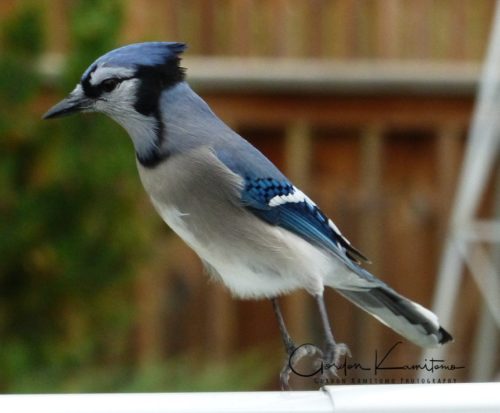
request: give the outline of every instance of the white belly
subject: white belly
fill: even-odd
[[[170,206],[161,205],[153,199],[153,204],[165,222],[220,276],[221,280],[231,291],[234,295],[243,298],[270,298],[303,288],[314,294],[320,294],[323,290],[323,279],[326,273],[332,271],[332,258],[300,238],[279,227],[272,227],[264,223],[266,230],[272,232],[273,237],[281,241],[265,254],[262,250],[254,251],[250,242],[245,248],[232,242],[224,242],[224,238],[219,236],[214,228],[214,241],[201,242],[189,228],[190,215]]]

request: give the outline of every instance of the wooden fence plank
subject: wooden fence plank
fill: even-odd
[[[293,182],[304,191],[307,192],[311,185],[312,139],[312,133],[311,126],[300,118],[286,125],[285,144],[286,173]],[[285,318],[295,336],[299,337],[303,340],[310,336],[311,328],[310,322],[311,316],[311,299],[305,291],[299,291],[283,299],[284,305]]]

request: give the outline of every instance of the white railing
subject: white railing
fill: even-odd
[[[365,412],[376,413],[394,413],[398,412],[411,413],[423,412],[428,413],[448,412],[461,413],[479,413],[500,412],[500,383],[481,383],[467,384],[458,384],[380,385],[363,385],[327,386],[319,391],[203,393],[86,394],[34,395],[0,395],[0,413],[154,413],[192,413],[196,412],[211,413],[233,412],[284,413],[322,413],[326,412],[349,413]]]

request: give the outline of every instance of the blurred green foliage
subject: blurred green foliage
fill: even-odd
[[[94,364],[81,366],[77,373],[68,374],[56,372],[52,369],[40,369],[29,375],[18,376],[12,390],[18,393],[45,393],[57,391],[66,393],[87,392],[97,393],[104,392],[162,392],[211,391],[244,391],[260,389],[279,368],[275,363],[266,363],[261,353],[253,350],[233,358],[224,363],[218,362],[200,362],[188,356],[177,357],[169,360],[135,369],[122,363],[116,363],[98,366]]]
[[[145,262],[158,220],[150,220],[141,210],[144,194],[139,184],[131,145],[123,130],[102,115],[76,116],[49,122],[39,119],[46,101],[41,99],[50,91],[53,104],[72,89],[87,66],[100,55],[116,46],[123,14],[121,0],[80,0],[69,3],[71,17],[70,50],[56,97],[42,80],[37,69],[39,59],[44,50],[43,12],[38,2],[28,0],[1,22],[0,33],[0,392],[156,391],[167,390],[239,390],[257,388],[269,379],[269,370],[257,352],[249,353],[226,364],[196,361],[186,355],[145,367],[136,365],[133,343],[134,325],[134,275]]]
[[[45,91],[37,70],[38,59],[43,51],[43,17],[35,2],[26,2],[2,24],[0,67],[0,258],[0,389],[7,390],[18,380],[48,366],[59,375],[77,366],[109,359],[125,359],[127,350],[120,342],[124,342],[130,327],[130,277],[139,264],[145,243],[137,202],[138,192],[133,161],[122,131],[106,119],[92,120],[80,117],[52,123],[42,123],[35,105]],[[69,83],[74,84],[83,68],[99,54],[115,46],[121,18],[121,6],[119,2],[80,1],[73,4],[72,52],[64,74],[63,88],[67,92]]]

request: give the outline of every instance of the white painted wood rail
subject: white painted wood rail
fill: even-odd
[[[163,413],[191,413],[195,412],[212,413],[232,412],[285,413],[321,413],[325,412],[354,413],[360,412],[380,413],[384,412],[391,413],[401,412],[410,413],[424,412],[429,413],[446,412],[463,413],[482,412],[480,413],[500,412],[500,383],[465,383],[461,384],[379,385],[327,386],[318,391],[262,392],[174,393],[110,394],[0,395],[0,413]]]

